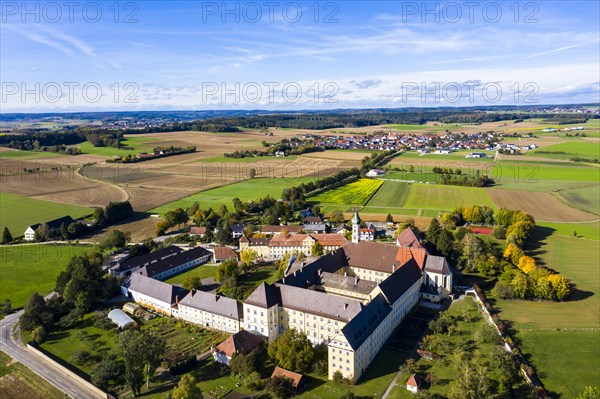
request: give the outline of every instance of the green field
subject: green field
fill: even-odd
[[[554,230],[551,234],[572,237],[575,231],[578,237],[593,240],[600,240],[600,223],[596,222],[580,223],[567,223],[545,222],[537,222],[536,224],[541,227],[546,227]]]
[[[445,166],[454,168],[458,167],[462,167],[461,163],[469,164],[470,163],[489,163],[493,162],[495,153],[494,151],[490,151],[476,150],[472,151],[468,150],[462,150],[454,152],[450,154],[438,154],[430,153],[422,155],[416,151],[405,151],[393,159],[392,164],[398,164],[402,163],[411,164],[415,164],[414,160],[430,160],[451,161],[452,164],[445,165],[444,163],[440,162],[441,167]],[[464,157],[472,152],[483,152],[489,155],[487,158],[466,158]]]
[[[598,265],[598,253],[600,253],[600,242],[596,240],[564,236],[560,230],[549,232],[542,229],[537,230],[532,241],[538,241],[534,253],[544,265],[562,274],[574,284],[571,299],[563,302],[551,302],[508,300],[495,300],[495,307],[500,310],[500,318],[510,321],[516,331],[521,350],[539,372],[542,382],[560,398],[571,398],[582,390],[584,385],[598,385],[598,377],[600,370],[599,344],[600,340],[600,269]],[[584,231],[578,224],[569,224],[567,233],[573,229]],[[541,227],[554,227],[561,224],[545,224]],[[598,238],[597,224],[593,237]],[[587,226],[591,230],[595,227]]]
[[[94,147],[91,143],[87,141],[78,145],[82,153],[96,155],[111,157],[114,156],[125,156],[129,154],[137,154],[141,152],[152,152],[157,145],[157,143],[155,143],[161,139],[135,136],[128,136],[121,140],[121,144],[124,146],[131,147],[131,149],[120,149],[108,147]],[[153,144],[148,144],[149,142],[153,142]]]
[[[596,184],[596,185],[587,187],[560,191],[559,194],[562,198],[572,206],[586,211],[598,215],[600,214],[600,185]]]
[[[456,128],[461,126],[458,124],[451,124],[447,125],[439,124],[439,126],[426,125],[404,124],[390,124],[385,126],[386,128],[398,130],[403,131],[421,131],[425,132],[430,131],[443,131],[450,128]]]
[[[263,178],[256,178],[200,192],[179,200],[149,211],[155,213],[162,214],[170,210],[181,207],[185,209],[189,207],[195,202],[200,203],[200,208],[205,209],[211,207],[216,210],[220,205],[225,204],[231,211],[233,208],[232,200],[237,197],[244,201],[265,197],[269,195],[279,200],[284,189],[292,186],[315,180],[311,178],[275,178],[271,179]]]
[[[359,179],[359,180],[331,190],[327,190],[309,199],[309,201],[317,203],[328,204],[355,205],[365,205],[376,191],[382,186],[383,182],[382,180],[367,179]]]
[[[527,155],[531,155],[548,158],[565,159],[569,159],[573,157],[578,157],[596,159],[600,159],[600,146],[595,142],[578,140],[580,141],[574,141],[542,147],[533,151],[528,152]],[[564,154],[557,154],[556,152],[566,153]],[[545,153],[547,152],[551,152],[551,154]]]
[[[0,159],[15,159],[24,160],[33,159],[46,158],[59,157],[65,155],[51,152],[37,151],[12,150],[9,151],[4,151],[0,152]]]
[[[92,209],[88,208],[71,205],[35,199],[15,194],[0,192],[0,230],[8,227],[14,239],[15,238],[23,235],[26,228],[32,224],[49,221],[64,216],[69,215],[74,218],[78,218],[93,213]]]
[[[486,190],[482,188],[439,185],[429,184],[413,184],[411,190],[405,203],[406,208],[441,210],[452,210],[459,207],[469,206],[475,204],[482,206],[485,205],[494,208],[496,207]]]
[[[366,206],[391,207],[403,207],[411,188],[410,184],[390,181],[385,181],[383,185],[379,189],[371,198],[368,202]]]
[[[32,244],[19,246],[6,246],[0,247],[0,300],[10,299],[14,308],[23,306],[30,294],[36,292],[43,294],[49,293],[55,286],[55,281],[58,274],[65,269],[72,256],[84,253],[89,247],[81,246]]]
[[[600,332],[596,331],[523,331],[516,335],[517,340],[521,341],[520,349],[532,361],[544,384],[546,389],[557,397],[567,399],[576,398],[583,390],[584,386],[600,386]]]

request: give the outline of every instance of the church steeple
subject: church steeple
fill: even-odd
[[[360,240],[360,222],[361,222],[357,212],[355,212],[353,217],[351,221],[352,223],[352,242],[357,244]]]

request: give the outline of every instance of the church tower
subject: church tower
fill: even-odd
[[[354,243],[358,243],[360,239],[360,222],[361,222],[357,212],[355,212],[353,217],[352,220],[352,242]]]

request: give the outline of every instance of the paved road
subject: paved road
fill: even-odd
[[[91,391],[86,387],[80,385],[69,376],[65,374],[61,369],[53,365],[53,362],[44,362],[27,350],[20,338],[17,322],[23,311],[9,315],[0,321],[0,350],[26,366],[53,385],[70,397],[76,399],[87,399],[100,398],[97,393]]]

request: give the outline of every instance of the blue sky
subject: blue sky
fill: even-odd
[[[151,1],[119,2],[81,2],[58,2],[3,2],[1,7],[0,64],[2,75],[2,111],[44,112],[49,111],[153,109],[297,109],[518,104],[599,102],[600,83],[600,21],[599,1],[484,2],[369,2],[365,1],[311,2],[172,2]]]

